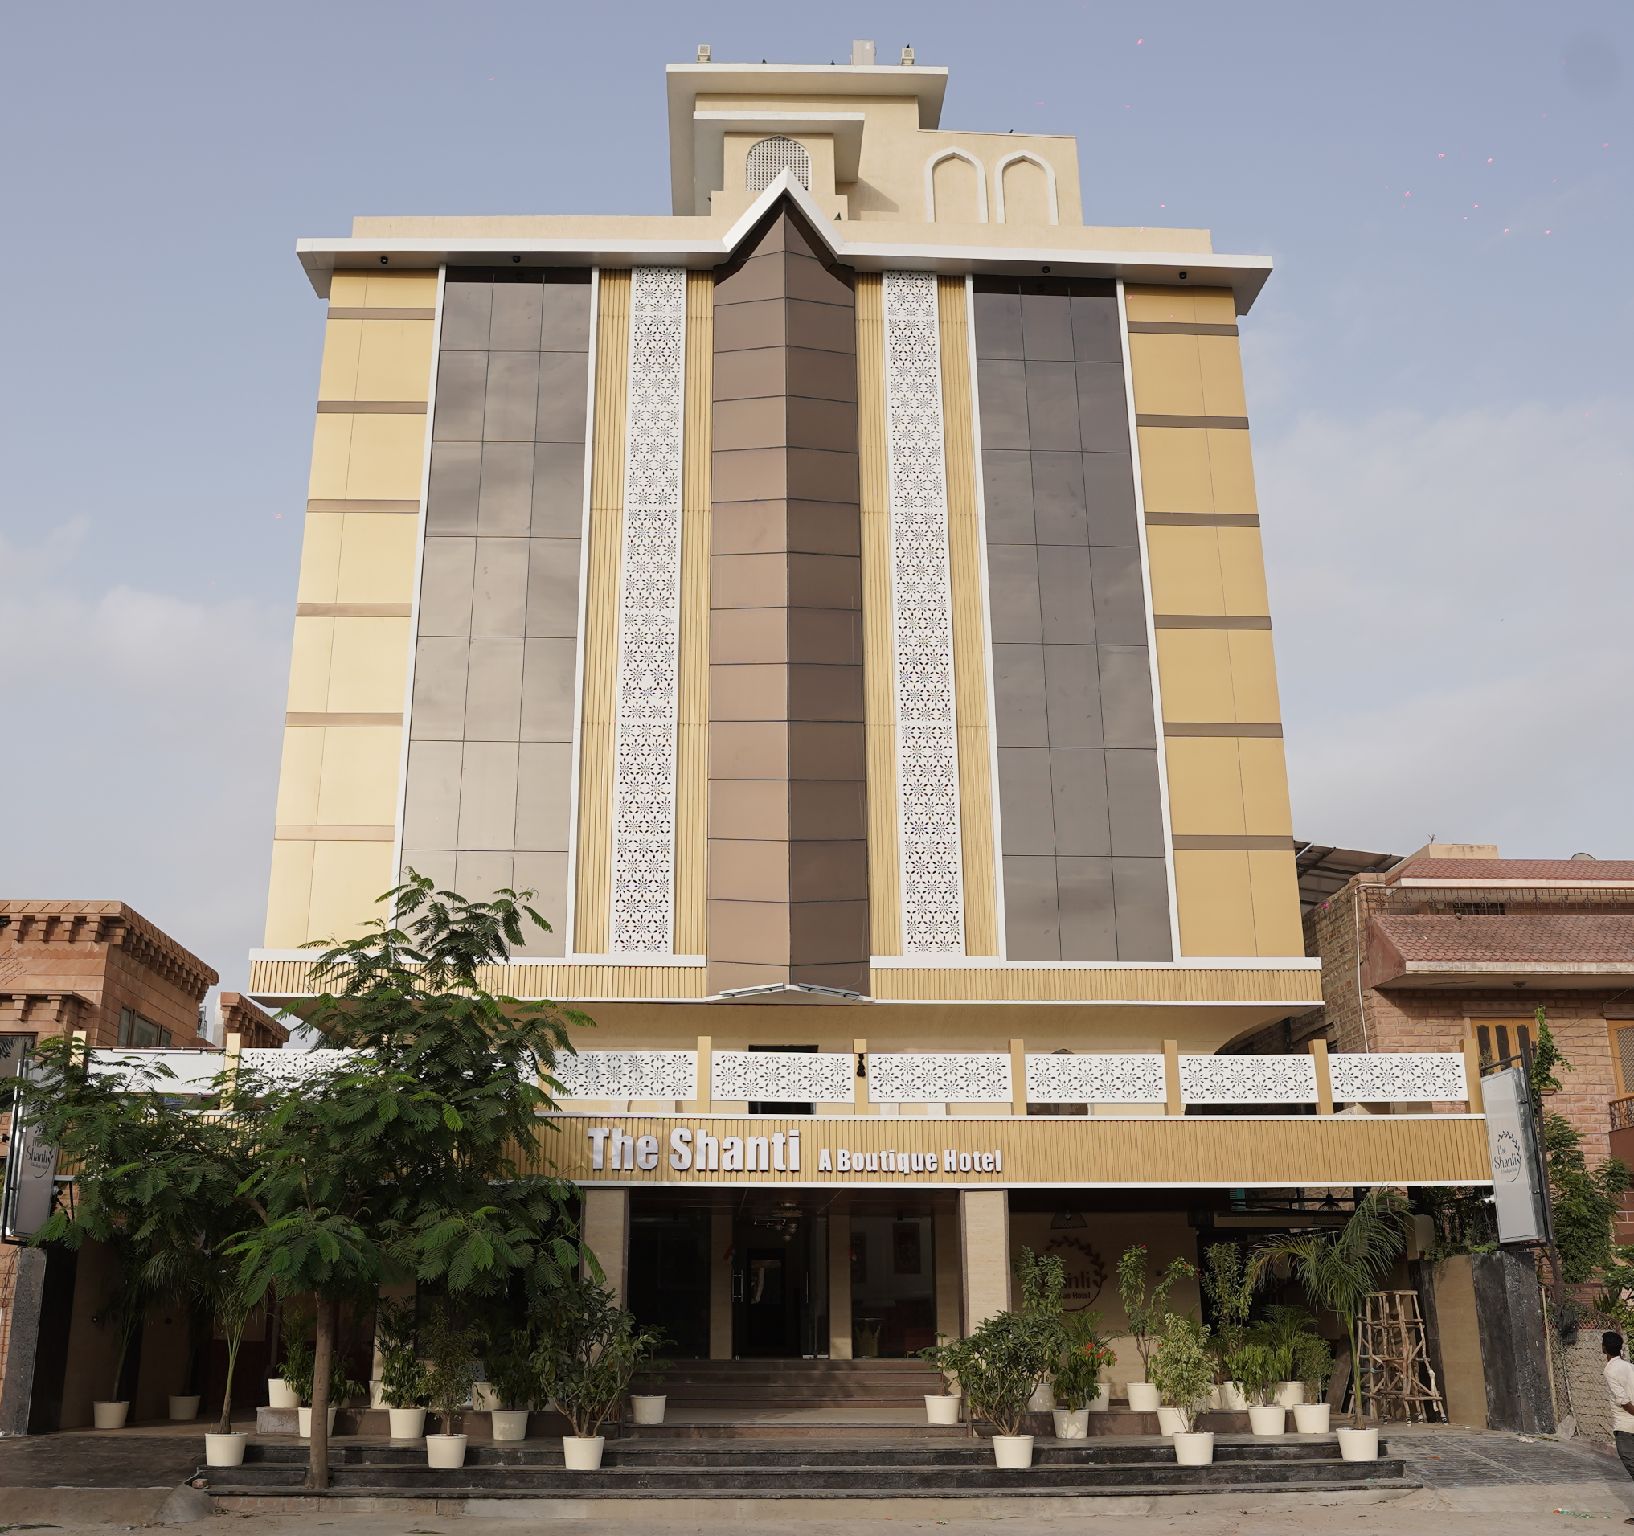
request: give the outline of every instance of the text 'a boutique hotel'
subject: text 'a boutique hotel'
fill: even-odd
[[[1305,959],[1238,333],[1270,271],[1265,258],[1216,253],[1207,231],[1086,224],[1074,139],[943,127],[947,72],[858,50],[849,66],[692,63],[669,68],[670,214],[358,218],[349,237],[302,240],[299,257],[327,310],[266,933],[250,989],[264,1005],[311,994],[309,939],[353,933],[410,867],[471,897],[531,886],[555,931],[493,981],[505,993],[573,1002],[597,1021],[562,1070],[564,1119],[537,1154],[586,1186],[587,1234],[628,1303],[694,1357],[907,1355],[1007,1304],[1010,1254],[1024,1244],[1066,1257],[1073,1297],[1117,1313],[1108,1273],[1128,1242],[1194,1259],[1207,1234],[1304,1189],[1490,1181],[1477,1075],[1464,1056],[1244,1055],[1233,1044],[1322,1003],[1318,961]]]

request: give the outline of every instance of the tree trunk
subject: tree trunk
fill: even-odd
[[[324,1490],[329,1486],[328,1445],[328,1411],[336,1332],[336,1304],[320,1297],[317,1304],[309,1449],[309,1465],[306,1487],[313,1490]]]
[[[227,1346],[226,1379],[222,1409],[217,1432],[223,1434],[231,1433],[232,1399],[233,1380],[236,1368],[236,1363],[242,1340],[242,1332],[236,1336],[228,1335]]]

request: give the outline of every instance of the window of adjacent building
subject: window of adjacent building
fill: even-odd
[[[1611,1039],[1613,1067],[1618,1096],[1634,1095],[1634,1018],[1608,1021]]]
[[[0,1083],[20,1074],[22,1063],[36,1038],[33,1034],[14,1033],[10,1034],[0,1034]]]
[[[1475,1032],[1482,1061],[1495,1066],[1512,1066],[1521,1064],[1522,1042],[1529,1050],[1533,1043],[1531,1021],[1515,1019],[1470,1020]]]
[[[171,1031],[163,1028],[129,1008],[120,1011],[117,1045],[121,1047],[146,1048],[168,1047],[172,1039]]]
[[[801,186],[809,192],[811,184],[811,163],[809,151],[799,142],[780,136],[765,138],[751,146],[747,156],[746,184],[750,194],[757,195],[763,191],[785,170],[790,170]]]

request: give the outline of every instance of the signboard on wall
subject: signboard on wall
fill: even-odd
[[[37,1232],[51,1214],[57,1159],[57,1149],[43,1140],[36,1125],[29,1122],[23,1112],[20,1095],[14,1091],[3,1200],[0,1204],[0,1238],[13,1242],[26,1240]]]
[[[1489,1155],[1492,1167],[1492,1190],[1500,1245],[1543,1242],[1549,1239],[1549,1218],[1533,1112],[1524,1073],[1520,1068],[1507,1068],[1482,1077],[1481,1081]]]

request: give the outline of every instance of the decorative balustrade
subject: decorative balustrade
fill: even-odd
[[[1262,1055],[1180,1054],[1171,1043],[1163,1053],[1026,1053],[1019,1094],[1010,1052],[824,1052],[723,1050],[589,1050],[561,1057],[554,1068],[560,1103],[703,1102],[852,1106],[862,1079],[871,1105],[1151,1105],[1175,1114],[1188,1107],[1469,1103],[1473,1092],[1467,1056],[1456,1052]],[[238,1053],[194,1050],[98,1050],[91,1053],[91,1072],[119,1078],[132,1090],[207,1096],[221,1073],[235,1067],[277,1087],[289,1086],[344,1066],[356,1053],[340,1048],[246,1049]],[[1625,1123],[1634,1124],[1633,1099],[1613,1107]]]

